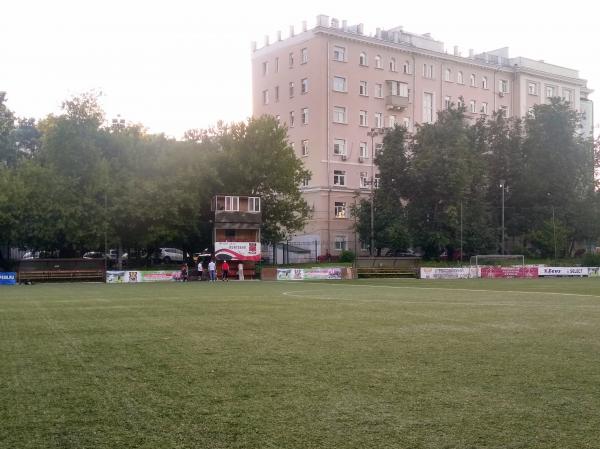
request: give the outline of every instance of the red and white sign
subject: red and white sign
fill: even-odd
[[[261,245],[257,242],[215,242],[215,257],[219,260],[236,260],[259,261],[261,257]]]
[[[538,278],[538,267],[505,267],[485,266],[480,267],[481,278]]]

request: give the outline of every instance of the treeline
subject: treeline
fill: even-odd
[[[451,258],[462,248],[464,254],[502,253],[502,209],[504,209],[504,236],[506,253],[548,257],[561,257],[573,255],[577,244],[593,246],[600,234],[599,198],[595,170],[598,166],[598,143],[581,133],[579,115],[558,98],[548,104],[538,105],[523,119],[508,119],[500,112],[488,120],[481,119],[472,124],[466,119],[464,107],[455,107],[439,113],[436,123],[421,125],[412,136],[402,127],[397,127],[385,134],[382,151],[375,160],[381,174],[380,187],[375,194],[375,248],[403,248],[420,247],[428,258],[435,258],[444,252]],[[370,203],[363,200],[358,209],[359,219],[358,230],[362,241],[370,242]]]
[[[287,142],[287,133],[273,118],[265,117],[206,130],[190,130],[183,141],[146,133],[143,126],[119,123],[105,125],[104,115],[94,95],[86,94],[65,101],[61,115],[51,115],[38,122],[32,119],[17,119],[6,106],[4,93],[0,93],[0,245],[40,250],[59,250],[63,257],[78,256],[86,250],[104,250],[105,235],[109,246],[148,250],[163,246],[174,246],[190,252],[210,247],[212,223],[210,200],[216,193],[257,195],[262,198],[263,227],[262,234],[265,241],[279,241],[288,233],[302,228],[310,211],[297,188],[308,175]]]

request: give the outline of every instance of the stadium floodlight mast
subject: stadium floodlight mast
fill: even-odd
[[[369,252],[371,256],[373,256],[374,246],[374,160],[375,154],[374,141],[374,137],[381,135],[384,133],[382,129],[378,128],[371,128],[367,134],[371,139],[371,149],[372,153],[371,162],[371,168],[370,191],[370,245]]]
[[[501,254],[504,255],[505,253],[505,233],[504,229],[505,225],[505,205],[504,207],[505,199],[505,194],[506,184],[504,179],[501,179],[499,186],[502,190],[501,209]]]

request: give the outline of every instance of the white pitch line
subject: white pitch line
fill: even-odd
[[[532,294],[551,295],[566,296],[572,296],[596,298],[600,299],[599,295],[582,294],[572,293],[549,292],[531,291],[500,290],[473,289],[455,288],[431,287],[402,286],[369,285],[348,284],[343,287],[359,287],[380,288],[403,289],[435,290],[450,291],[480,292],[493,293]],[[340,284],[306,282],[307,284],[318,285],[337,286],[339,288]]]

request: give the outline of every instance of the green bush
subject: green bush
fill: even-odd
[[[596,254],[588,253],[586,254],[585,254],[582,260],[582,265],[588,267],[596,267],[600,266],[600,254]]]
[[[355,256],[354,252],[350,251],[342,251],[342,252],[340,255],[339,261],[342,262],[353,262],[355,258]]]

